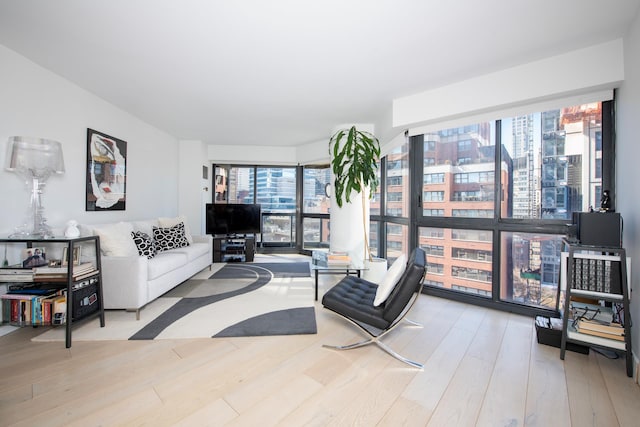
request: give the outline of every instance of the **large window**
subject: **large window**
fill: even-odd
[[[500,288],[500,296],[502,300],[518,302],[524,304],[549,308],[555,307],[557,302],[557,286],[559,278],[560,264],[560,255],[562,244],[562,236],[555,235],[512,232],[502,232],[501,243],[502,260],[501,264],[503,279]]]
[[[426,286],[456,294],[480,296],[499,305],[505,303],[533,309],[552,310],[557,306],[557,288],[562,238],[573,213],[599,207],[602,188],[611,188],[613,173],[604,159],[612,154],[612,128],[603,126],[603,107],[611,114],[611,102],[573,106],[433,132],[412,138],[423,154],[422,173],[419,177],[421,211],[417,219],[419,244],[427,250],[429,263],[435,268],[427,274]]]
[[[386,177],[385,187],[386,195],[386,207],[385,211],[386,215],[404,217],[408,217],[409,197],[409,181],[408,144],[404,144],[394,150],[386,156],[386,169],[385,167]]]
[[[602,184],[602,102],[501,119],[502,132],[501,141],[504,148],[504,162],[510,166],[513,182],[506,195],[509,209],[507,217],[531,219],[570,219],[573,211],[586,211],[591,207],[599,207],[599,199],[594,198],[600,194],[596,190]]]
[[[444,130],[423,135],[423,161],[422,216],[493,217],[495,185],[495,126],[491,123],[481,123],[471,126]],[[505,184],[507,174],[500,179]]]
[[[296,243],[296,212],[297,200],[296,196],[297,180],[297,169],[293,167],[269,167],[218,165],[214,165],[214,178],[215,192],[214,203],[256,203],[261,205],[262,215],[262,233],[256,238],[262,247],[273,246],[293,247]]]
[[[329,248],[329,223],[331,180],[330,175],[330,169],[327,165],[320,167],[305,167],[303,170],[303,201],[302,205],[303,215],[303,248],[310,250],[317,248]]]

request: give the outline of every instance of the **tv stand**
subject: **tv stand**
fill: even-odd
[[[213,262],[253,262],[255,251],[255,235],[213,235]]]

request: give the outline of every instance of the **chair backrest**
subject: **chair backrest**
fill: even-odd
[[[383,314],[383,318],[392,323],[403,311],[411,299],[414,293],[420,291],[426,269],[426,252],[421,248],[417,247],[412,252],[408,260],[407,266],[402,276],[385,302]]]

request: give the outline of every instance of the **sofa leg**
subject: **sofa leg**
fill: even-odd
[[[131,312],[135,312],[136,314],[136,320],[140,320],[140,309],[127,309],[124,311]]]

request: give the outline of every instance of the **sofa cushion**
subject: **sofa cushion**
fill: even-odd
[[[212,245],[205,243],[195,243],[188,246],[175,249],[171,252],[178,252],[187,255],[189,262],[190,262],[204,255],[209,253],[209,247]]]
[[[183,253],[178,253],[174,250],[169,252],[162,252],[157,254],[154,258],[149,260],[148,265],[148,282],[165,274],[174,270],[184,268],[187,263],[187,256]]]
[[[139,231],[135,231],[131,233],[131,234],[140,256],[145,256],[149,259],[153,258],[157,252],[154,240],[146,233]]]
[[[186,217],[181,215],[177,217],[171,218],[162,217],[158,218],[159,226],[165,228],[169,228],[174,226],[182,222],[185,228],[185,235],[189,244],[193,244],[193,238],[189,226],[188,226]]]
[[[405,270],[407,261],[406,257],[403,253],[393,263],[378,286],[373,305],[377,307],[386,301],[403,274]]]
[[[138,250],[131,236],[133,229],[131,224],[126,222],[121,222],[113,224],[109,224],[94,227],[93,234],[100,237],[100,244],[101,252],[107,256],[138,256]]]
[[[170,228],[153,227],[153,235],[156,245],[157,251],[160,252],[182,247],[189,246],[189,242],[186,238],[184,228],[184,223],[180,223]]]

